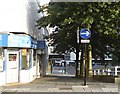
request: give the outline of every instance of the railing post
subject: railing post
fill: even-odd
[[[100,69],[98,69],[98,75],[100,75]]]
[[[93,75],[96,75],[96,70],[93,70]]]
[[[95,75],[97,75],[97,69],[95,69]]]
[[[110,71],[111,71],[108,67],[107,71],[107,75],[110,75]]]
[[[115,66],[115,76],[116,76],[118,71],[117,70],[118,66]]]
[[[106,68],[106,75],[108,75],[108,68]]]
[[[96,69],[92,72],[94,72],[94,75],[98,75],[96,73]]]
[[[102,75],[104,75],[105,71],[105,69],[102,69]]]

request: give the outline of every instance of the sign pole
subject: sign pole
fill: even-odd
[[[85,59],[84,70],[84,86],[86,86],[86,69],[87,65],[86,67],[87,59],[87,44],[85,42],[85,50],[84,51],[85,55]]]
[[[85,28],[81,30],[80,33],[81,39],[82,37],[81,43],[84,43],[84,47],[85,45],[84,49],[83,53],[84,53],[83,59],[84,63],[84,86],[86,86],[87,72],[86,74],[87,70],[86,71],[87,67],[86,69],[87,65],[87,43],[90,43],[90,40],[87,39],[90,38],[91,34],[91,31],[90,30],[86,30]]]
[[[77,33],[77,42],[79,45],[79,28],[78,26]]]

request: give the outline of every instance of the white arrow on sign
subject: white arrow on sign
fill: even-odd
[[[83,35],[89,36],[90,32],[88,31],[84,32],[86,33],[80,33]]]

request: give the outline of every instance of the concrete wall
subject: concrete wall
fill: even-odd
[[[4,85],[6,81],[4,80],[6,80],[5,77],[5,70],[4,72],[0,72],[0,86]]]
[[[94,75],[93,78],[93,80],[104,82],[113,83],[115,83],[115,77],[111,75]]]
[[[93,80],[104,82],[112,83],[116,83],[120,84],[120,77],[118,76],[106,75],[94,75],[93,78]]]
[[[120,84],[120,77],[116,77],[115,79],[115,83],[116,83]]]
[[[21,70],[20,73],[20,82],[24,83],[28,83],[36,79],[37,78],[36,71],[36,66],[33,67],[28,70]]]

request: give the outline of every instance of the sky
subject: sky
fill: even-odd
[[[42,5],[46,4],[50,2],[50,0],[40,0],[40,5]]]

